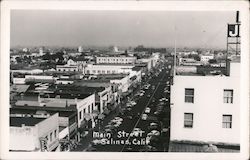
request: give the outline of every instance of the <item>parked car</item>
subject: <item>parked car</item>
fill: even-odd
[[[146,120],[148,116],[147,114],[142,114],[142,115],[141,119],[144,120]]]
[[[150,113],[150,109],[151,110],[148,106],[145,110],[145,113]]]
[[[148,136],[159,136],[160,134],[160,132],[156,130],[153,130],[146,135]]]

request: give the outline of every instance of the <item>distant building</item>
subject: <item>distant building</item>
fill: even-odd
[[[214,55],[213,54],[210,54],[206,55],[200,55],[200,61],[205,64],[206,64],[210,61],[208,60],[214,59]]]
[[[10,137],[9,150],[12,151],[26,151],[31,152],[52,151],[60,151],[59,142],[59,130],[58,117],[58,113],[55,114],[49,117],[17,117],[19,116],[10,117]]]
[[[181,57],[178,59],[179,65],[190,66],[199,66],[203,64],[199,61],[194,60],[196,59],[190,58],[183,58]]]
[[[39,51],[39,56],[41,56],[45,55],[43,48],[40,48]]]
[[[81,46],[78,47],[78,51],[79,53],[83,52],[83,47]]]
[[[230,66],[230,72],[229,76],[221,75],[214,76],[210,75],[203,76],[195,74],[178,75],[174,76],[173,82],[173,86],[171,86],[171,122],[170,145],[169,150],[173,152],[180,151],[184,151],[195,152],[202,148],[203,145],[212,144],[217,146],[219,151],[227,152],[228,151],[232,152],[239,151],[240,145],[240,67],[240,63],[231,61]],[[181,148],[188,145],[189,147]]]
[[[96,63],[99,64],[133,64],[135,63],[137,58],[136,57],[122,56],[106,56],[108,57],[104,56],[106,57],[96,57]]]
[[[56,65],[56,71],[61,72],[78,72],[79,70],[78,71],[78,66],[76,65]]]
[[[95,75],[102,74],[112,74],[129,73],[131,71],[134,66],[135,65],[129,64],[88,64],[84,69],[83,73],[86,74],[91,74]]]

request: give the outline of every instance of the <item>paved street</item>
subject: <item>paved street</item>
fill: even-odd
[[[112,133],[110,144],[102,145],[94,145],[91,147],[90,143],[93,139],[92,137],[93,133],[92,132],[80,142],[80,144],[75,151],[87,151],[85,150],[96,151],[94,150],[101,151],[124,152],[129,151],[145,151],[144,149],[146,145],[146,140],[147,134],[153,129],[149,129],[150,123],[154,123],[158,124],[157,129],[161,134],[162,128],[169,129],[170,111],[169,108],[170,108],[169,99],[170,88],[167,84],[170,79],[170,69],[168,69],[168,65],[164,64],[165,65],[159,66],[163,69],[158,68],[152,75],[142,83],[141,88],[136,89],[130,96],[130,101],[135,101],[137,104],[131,107],[130,111],[126,106],[126,102],[121,108],[127,108],[123,113],[118,115],[120,117],[123,119],[122,124],[118,128],[112,129]],[[154,145],[152,144],[153,148],[157,151],[167,151],[169,139],[169,130],[164,135],[156,136]],[[99,133],[104,133],[105,126],[116,116],[117,116],[115,111],[105,118],[102,126],[99,129],[98,125],[93,131]],[[164,112],[161,119],[161,115],[156,115],[157,107],[160,102],[164,107]],[[142,130],[142,134],[136,137],[130,134],[135,128],[139,128]],[[150,112],[149,112],[146,120],[142,120],[142,115],[146,113],[144,113],[146,108],[150,108]],[[148,88],[149,89],[145,89],[145,85],[150,84]],[[146,92],[142,95],[139,95],[142,91],[143,90]],[[99,138],[109,138],[104,136]],[[123,144],[127,141],[130,143]],[[161,100],[162,98],[166,98],[165,100]]]

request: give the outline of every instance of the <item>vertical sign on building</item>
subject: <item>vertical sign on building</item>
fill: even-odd
[[[237,11],[236,14],[236,23],[232,24],[228,24],[227,27],[227,43],[226,60],[227,60],[226,65],[227,75],[229,75],[229,62],[228,60],[230,56],[232,60],[235,57],[240,56],[240,45],[241,41],[240,37],[240,26],[239,15],[239,11]]]
[[[47,140],[46,138],[41,138],[39,139],[40,141],[41,152],[45,152],[48,151]]]
[[[236,23],[232,24],[228,24],[227,29],[227,55],[240,55],[240,26],[239,15],[239,11],[237,11],[236,14]]]

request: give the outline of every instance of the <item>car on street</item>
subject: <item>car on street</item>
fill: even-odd
[[[134,105],[138,104],[134,101],[131,101],[130,104],[134,106]]]
[[[99,139],[95,139],[91,142],[93,146],[94,145],[97,145],[101,143],[101,140]]]
[[[148,116],[147,114],[142,114],[141,118],[142,120],[146,120]]]
[[[145,110],[145,113],[150,113],[150,109],[151,110],[148,106]]]
[[[160,132],[156,130],[153,130],[146,135],[148,136],[159,136],[160,134]]]

